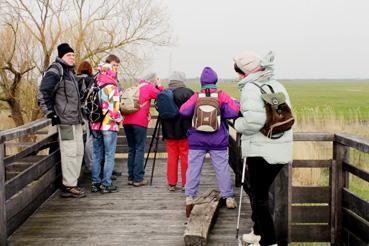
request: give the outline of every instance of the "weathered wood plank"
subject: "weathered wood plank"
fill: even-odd
[[[348,172],[368,182],[369,182],[369,172],[366,171],[358,168],[353,165],[349,164],[345,162],[343,162],[343,170]]]
[[[293,135],[293,140],[296,141],[333,141],[334,139],[334,134],[328,133],[310,132],[295,132]]]
[[[358,216],[348,210],[343,208],[342,211],[342,228],[346,230],[351,232],[353,234],[358,238],[366,243],[369,243],[369,232],[368,234],[369,228],[369,222],[364,220]]]
[[[56,184],[54,183],[56,182],[52,183],[44,190],[32,201],[30,202],[28,206],[27,206],[16,215],[9,219],[7,223],[8,229],[8,236],[10,236],[17,228],[23,224],[25,220],[27,220],[29,216],[30,216],[40,207],[42,203],[46,200],[54,193],[56,189]]]
[[[342,192],[342,204],[343,208],[350,210],[362,218],[368,221],[369,221],[369,202],[366,201],[362,199],[347,189],[345,187]]]
[[[278,244],[279,245],[283,246],[288,244],[289,238],[288,240],[289,235],[288,231],[289,229],[288,225],[289,215],[289,180],[291,165],[285,165],[281,170],[275,179],[271,189],[272,194],[273,198],[273,207],[276,232]]]
[[[330,214],[330,207],[328,206],[292,206],[292,223],[327,223],[329,222]]]
[[[57,179],[58,175],[59,167],[55,166],[52,168],[39,179],[31,183],[15,195],[10,198],[10,199],[6,201],[6,205],[7,219],[8,220],[17,214],[26,207],[43,191],[52,183]]]
[[[369,245],[358,238],[353,234],[351,232],[344,229],[343,228],[342,237],[342,245],[347,246],[367,246]]]
[[[51,135],[48,137],[36,143],[20,152],[16,154],[5,158],[4,161],[5,166],[9,164],[10,163],[25,157],[31,154],[36,153],[41,150],[46,148],[57,141],[57,138],[58,136],[56,132],[55,134]]]
[[[311,186],[296,186],[292,187],[292,203],[329,203],[330,197],[330,187],[326,186],[315,186],[317,187]]]
[[[6,175],[5,173],[6,179],[5,177],[6,181],[7,181],[12,179],[17,176],[20,172],[14,171],[6,171]]]
[[[332,160],[294,160],[292,166],[294,168],[330,168],[332,164]]]
[[[336,142],[346,146],[354,148],[366,153],[369,153],[369,140],[366,138],[361,137],[350,134],[340,133],[339,134],[335,134],[335,140]]]
[[[6,171],[9,172],[21,172],[23,171],[32,165],[34,164],[30,162],[14,162],[16,163],[12,163],[6,167]]]
[[[200,195],[195,201],[195,205],[192,210],[189,218],[187,226],[185,230],[184,236],[185,246],[201,246],[206,245],[208,239],[208,235],[211,227],[216,219],[216,214],[220,204],[220,192],[215,190],[210,190],[205,193]]]
[[[228,150],[229,154],[229,164],[233,171],[235,175],[235,185],[236,187],[240,187],[241,183],[242,173],[242,162],[240,150],[240,146],[238,145],[237,141],[230,136],[229,137],[229,146]]]
[[[168,191],[166,181],[166,159],[158,159],[155,171],[153,186],[135,187],[127,185],[127,167],[125,159],[122,171],[123,175],[113,182],[120,190],[116,193],[103,195],[99,193],[89,193],[90,181],[88,175],[81,180],[81,185],[87,188],[88,197],[83,199],[63,199],[56,194],[52,197],[16,231],[12,235],[9,239],[10,245],[70,245],[87,246],[96,244],[107,245],[144,245],[177,246],[184,245],[185,215],[185,194],[179,190],[172,192]],[[235,222],[237,218],[237,210],[232,210],[221,207],[219,211],[218,219],[208,236],[208,246],[229,245],[238,245],[235,236]],[[213,168],[208,159],[203,168],[199,193],[205,192],[209,189],[218,188]],[[244,196],[242,207],[240,233],[248,233],[252,225],[250,216],[251,212],[248,196]],[[147,165],[146,178],[150,173],[151,165]],[[237,197],[240,189],[235,189]]]
[[[332,165],[330,169],[329,180],[329,184],[331,188],[330,201],[329,200],[330,212],[330,223],[329,223],[331,234],[331,244],[332,246],[337,245],[335,241],[336,239],[336,232],[337,234],[336,227],[336,217],[335,219],[336,213],[336,209],[337,181],[338,177],[337,176],[337,168],[336,161],[332,159]]]
[[[4,144],[0,142],[0,245],[6,245],[7,243],[7,233],[6,212],[6,206],[5,187],[5,174],[4,157],[5,153],[4,152],[5,148]]]
[[[292,225],[291,238],[292,242],[330,242],[330,227],[327,225],[306,224],[308,225]]]
[[[349,159],[349,148],[346,146],[339,143],[335,141],[333,144],[333,158],[336,170],[336,185],[334,188],[336,201],[335,199],[334,203],[335,203],[334,207],[335,211],[334,212],[335,224],[333,225],[335,233],[334,234],[334,238],[331,239],[334,244],[339,244],[342,239],[342,191],[344,187],[345,183],[346,172],[343,169],[343,162]]]
[[[42,159],[22,172],[12,179],[8,180],[5,184],[6,188],[6,199],[8,199],[22,189],[32,181],[37,179],[52,167],[57,166],[60,161],[60,154],[59,149],[48,156]]]
[[[6,130],[0,132],[0,143],[4,143],[4,142],[30,134],[34,133],[39,130],[49,125],[50,125],[51,121],[52,120],[44,118],[26,124],[12,129]]]
[[[118,145],[116,147],[116,153],[128,153],[128,146]],[[159,141],[158,148],[157,152],[160,153],[166,153],[166,145],[164,143],[160,143]],[[145,147],[145,151],[147,154],[149,147],[147,144]],[[153,153],[154,149],[154,145],[151,150],[151,153]]]

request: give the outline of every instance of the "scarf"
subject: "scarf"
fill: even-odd
[[[207,89],[217,89],[217,88],[216,84],[206,84],[208,85],[203,85],[201,88],[202,90]]]

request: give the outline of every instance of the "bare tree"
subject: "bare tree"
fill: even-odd
[[[29,56],[31,52],[26,40],[18,38],[21,31],[16,21],[12,23],[8,23],[0,35],[3,37],[0,41],[0,84],[1,92],[0,100],[6,102],[9,106],[14,121],[17,126],[24,124],[24,118],[22,113],[21,98],[21,84],[23,76],[35,68]],[[25,51],[24,55],[19,52],[19,50]]]
[[[42,72],[46,70],[50,63],[51,57],[63,32],[67,30],[67,28],[63,28],[62,14],[67,10],[66,5],[64,0],[4,0],[7,8],[12,10],[13,15],[18,17],[24,26],[31,34],[34,39],[38,42],[42,52],[42,57],[36,57],[37,61],[35,63],[39,71]]]
[[[50,64],[55,53],[56,47],[60,42],[70,42],[75,50],[77,65],[80,61],[88,60],[95,65],[107,54],[113,52],[121,57],[123,70],[126,75],[134,75],[143,68],[147,50],[159,46],[167,46],[170,42],[170,34],[167,15],[163,6],[150,0],[75,0],[71,1],[61,0],[0,0],[0,29],[2,33],[0,61],[0,100],[7,102],[11,110],[16,125],[23,124],[25,118],[22,112],[22,99],[26,97],[21,93],[21,83],[28,93],[37,91],[37,80]],[[32,115],[26,119],[34,120],[40,116],[36,100],[32,100]],[[26,105],[31,105],[28,100]]]
[[[146,57],[143,51],[156,46],[166,46],[170,44],[170,34],[167,15],[163,6],[154,3],[150,0],[135,0],[115,1],[107,0],[103,1],[79,0],[74,0],[74,10],[77,23],[71,23],[71,33],[73,37],[77,64],[83,60],[90,60],[95,64],[99,62],[101,58],[111,52],[115,52],[122,57],[122,66],[126,75],[133,75],[138,72],[138,66],[142,69]]]

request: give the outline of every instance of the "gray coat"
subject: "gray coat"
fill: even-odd
[[[74,72],[74,66],[67,65],[61,58],[56,58],[55,62],[51,65],[45,73],[40,84],[38,98],[40,107],[46,115],[53,113],[56,113],[59,117],[62,124],[73,125],[82,123],[82,117],[80,111],[80,90]]]

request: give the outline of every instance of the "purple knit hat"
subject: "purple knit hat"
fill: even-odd
[[[202,86],[213,84],[216,84],[218,80],[218,77],[216,73],[213,69],[209,67],[205,67],[202,72],[200,79],[201,85]]]

